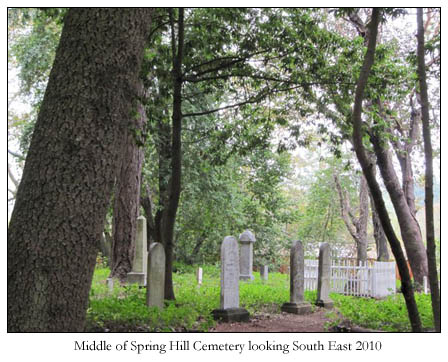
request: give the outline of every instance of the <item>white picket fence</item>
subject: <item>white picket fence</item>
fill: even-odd
[[[357,264],[350,260],[332,260],[331,273],[331,291],[347,295],[369,297],[381,298],[394,293],[396,288],[395,262],[369,262]],[[305,259],[305,290],[317,290],[318,260]]]

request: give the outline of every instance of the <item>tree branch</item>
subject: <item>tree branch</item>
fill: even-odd
[[[7,168],[8,174],[11,180],[16,188],[17,189],[19,185],[19,183],[15,177],[11,170],[11,167],[9,163],[8,164]]]
[[[340,209],[342,218],[348,230],[352,237],[356,240],[358,239],[357,231],[356,230],[355,223],[356,219],[352,213],[350,205],[348,200],[347,195],[344,195],[338,176],[334,173],[334,179],[339,198],[340,204]]]
[[[20,154],[15,152],[8,149],[8,153],[9,153],[13,156],[19,159],[20,160],[24,160],[25,158],[24,156]]]

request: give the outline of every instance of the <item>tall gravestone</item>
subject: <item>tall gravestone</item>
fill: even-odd
[[[163,245],[160,243],[152,243],[148,254],[147,277],[147,293],[146,298],[147,306],[156,306],[160,308],[164,308],[164,299],[165,277],[165,251]]]
[[[240,268],[240,280],[253,280],[254,278],[252,273],[253,265],[253,244],[256,240],[254,235],[251,231],[247,230],[241,234],[239,238],[240,246],[240,262],[239,260]]]
[[[212,311],[214,319],[221,320],[225,322],[238,321],[248,321],[249,317],[248,311],[239,307],[239,278],[240,274],[239,267],[239,259],[238,244],[236,238],[228,236],[224,238],[221,247],[221,281],[220,304],[220,308]]]
[[[281,311],[290,313],[301,314],[299,315],[310,313],[312,309],[311,305],[304,300],[304,250],[302,242],[298,241],[294,241],[291,247],[290,256],[290,302],[282,304]]]
[[[146,218],[143,216],[139,216],[137,220],[137,229],[135,245],[135,251],[133,263],[132,267],[132,271],[127,274],[127,282],[131,284],[136,283],[142,286],[146,284],[147,262],[148,258],[147,243],[147,233]]]
[[[330,291],[331,271],[331,256],[330,245],[327,243],[322,243],[320,247],[319,254],[318,275],[317,296],[316,305],[321,307],[328,308],[333,308],[333,303],[329,296]]]

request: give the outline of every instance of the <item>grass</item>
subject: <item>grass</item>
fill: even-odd
[[[173,277],[176,302],[168,302],[163,310],[145,307],[145,289],[136,285],[126,286],[114,285],[113,291],[109,291],[105,281],[110,271],[106,268],[97,268],[94,273],[87,315],[87,331],[142,332],[207,331],[215,324],[210,311],[219,307],[220,291],[219,266],[203,266],[203,286],[198,286],[195,276],[195,267],[176,265]],[[333,323],[337,323],[340,319],[347,319],[358,326],[387,331],[411,331],[403,296],[399,293],[384,300],[353,297],[331,294],[338,313],[333,313]],[[289,276],[278,273],[269,273],[269,281],[261,281],[259,274],[255,272],[253,282],[240,282],[240,306],[247,309],[252,315],[256,313],[280,313],[280,306],[289,300]],[[430,295],[416,295],[423,326],[428,329],[433,327]],[[316,292],[307,291],[304,298],[313,305],[316,298]]]
[[[395,294],[381,300],[377,300],[372,298],[365,298],[349,296],[344,296],[336,294],[331,294],[331,298],[333,299],[335,306],[344,319],[348,319],[355,324],[367,328],[391,332],[406,332],[411,331],[411,328],[404,299],[402,294]],[[420,294],[416,293],[415,297],[420,315],[423,329],[429,330],[434,328],[432,316],[431,301],[430,295]]]

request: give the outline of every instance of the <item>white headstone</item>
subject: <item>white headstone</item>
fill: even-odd
[[[197,270],[196,276],[197,278],[198,285],[201,285],[202,283],[203,270],[200,266]]]
[[[146,281],[148,253],[147,248],[147,231],[146,218],[143,216],[139,216],[137,220],[137,230],[135,244],[135,252],[132,266],[132,270],[127,276],[127,283],[137,283],[141,285],[145,285]]]

